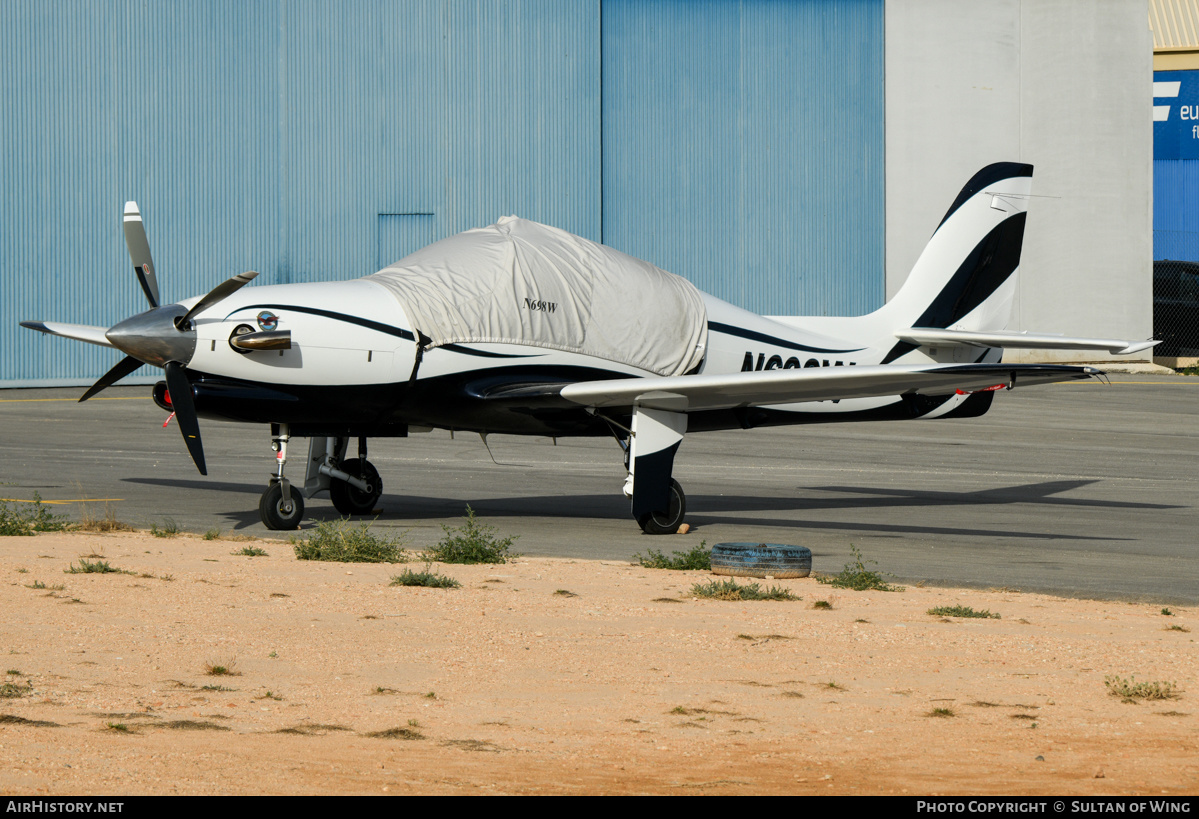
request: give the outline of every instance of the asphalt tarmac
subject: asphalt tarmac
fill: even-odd
[[[674,472],[687,493],[689,535],[652,537],[641,534],[620,491],[624,477],[620,451],[614,441],[490,436],[491,457],[477,435],[441,432],[370,441],[370,458],[381,474],[385,489],[374,526],[416,548],[432,545],[461,520],[468,505],[501,535],[519,535],[514,548],[524,554],[626,561],[649,550],[682,552],[702,542],[750,541],[797,544],[811,548],[816,571],[837,572],[851,558],[851,545],[898,582],[1009,588],[1087,597],[1144,600],[1172,605],[1199,605],[1199,569],[1196,507],[1199,484],[1199,377],[1113,374],[1111,383],[1065,383],[1001,393],[986,416],[977,419],[820,425],[691,435],[684,439]],[[0,390],[0,498],[27,502],[35,492],[71,518],[109,515],[139,527],[172,523],[185,531],[281,537],[263,528],[256,507],[274,463],[268,428],[201,422],[209,476],[198,475],[173,420],[167,428],[146,387],[112,388],[82,406],[75,401],[84,389]],[[304,528],[338,517],[328,498],[309,498]],[[300,482],[307,441],[296,439],[289,477]],[[163,540],[164,548],[187,549],[189,539]]]

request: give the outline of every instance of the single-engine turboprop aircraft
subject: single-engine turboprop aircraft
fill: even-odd
[[[42,332],[119,349],[125,356],[80,398],[84,401],[147,363],[166,371],[152,393],[161,408],[173,412],[199,473],[207,474],[198,423],[200,417],[270,425],[277,466],[259,505],[262,521],[270,529],[294,529],[301,523],[305,498],[327,489],[338,512],[348,515],[370,513],[383,490],[379,474],[366,457],[367,438],[441,429],[540,436],[612,436],[623,450],[633,515],[647,534],[674,533],[685,518],[685,493],[671,475],[675,454],[685,433],[788,424],[981,416],[998,389],[1103,376],[1091,367],[1001,363],[1003,348],[1098,349],[1126,355],[1156,343],[1007,332],[1031,186],[1031,165],[1001,162],[982,169],[961,189],[896,297],[874,313],[857,317],[762,317],[700,292],[688,281],[635,258],[552,227],[513,217],[439,241],[364,279],[243,288],[257,273],[237,274],[201,297],[163,305],[141,215],[132,201],[124,209],[124,231],[134,270],[151,309],[108,328],[47,322],[21,323]],[[289,440],[295,436],[311,438],[303,487],[285,477]],[[355,437],[358,457],[346,457]]]

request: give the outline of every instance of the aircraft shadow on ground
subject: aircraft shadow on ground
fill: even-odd
[[[1062,493],[1098,482],[1089,480],[1072,480],[959,492],[835,486],[805,487],[797,497],[755,497],[747,495],[690,495],[688,522],[696,529],[713,525],[748,526],[903,535],[914,534],[1059,540],[1129,540],[1104,536],[1014,530],[993,525],[972,527],[923,523],[810,520],[804,513],[895,508],[991,507],[996,505],[1045,504],[1081,507],[1139,509],[1172,509],[1172,505],[1059,497]],[[379,503],[380,524],[463,517],[468,504],[480,518],[548,517],[579,520],[629,519],[629,502],[618,495],[548,495],[454,499],[384,494]],[[137,482],[197,488],[207,486],[228,491],[245,490],[257,495],[261,485],[219,484],[214,486],[197,481],[174,481],[167,479],[145,479]],[[340,516],[325,497],[308,499],[306,517],[310,521],[337,520]],[[249,528],[259,522],[255,503],[248,507],[227,511],[224,516],[236,520],[235,529]],[[855,497],[816,497],[813,492],[850,494]],[[764,512],[768,515],[749,515],[745,513]]]
[[[256,483],[236,483],[224,481],[203,479],[134,478],[123,478],[121,482],[155,486],[204,491],[214,491],[242,493],[260,495],[266,487],[265,481]]]

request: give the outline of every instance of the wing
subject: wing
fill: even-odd
[[[1114,355],[1128,355],[1151,347],[1161,342],[1153,340],[1138,341],[1119,339],[1069,337],[1053,334],[1032,334],[1020,332],[1000,331],[983,332],[963,331],[938,328],[912,328],[895,333],[900,340],[920,345],[965,345],[978,347],[1073,350],[1104,350]]]
[[[879,365],[742,372],[730,374],[635,378],[579,382],[562,387],[560,394],[564,399],[590,407],[639,407],[676,412],[685,412],[766,405],[909,394],[940,395],[1002,387],[1006,388],[1098,377],[1104,374],[1096,368],[1054,365],[982,364],[938,364],[930,365]]]
[[[114,346],[106,337],[107,328],[95,326],[73,324],[57,322],[41,322],[27,321],[20,322],[21,326],[44,333],[78,340],[101,346],[110,347]]]

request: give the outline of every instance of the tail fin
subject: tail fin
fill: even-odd
[[[1031,190],[1032,165],[1016,163],[996,163],[982,169],[964,186],[936,230],[898,293],[876,315],[896,329],[911,327],[948,328],[977,331],[1003,330],[1010,320],[1015,286],[1015,273],[1020,261],[1025,226],[1027,201]]]

